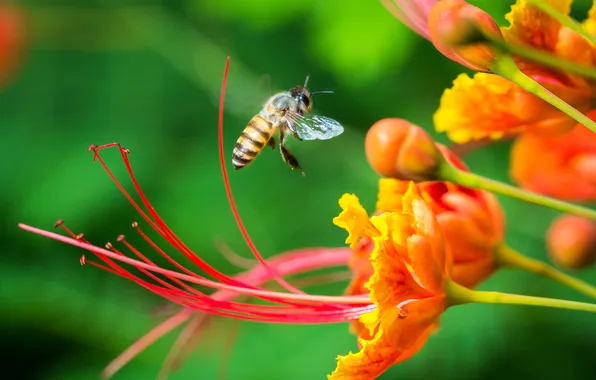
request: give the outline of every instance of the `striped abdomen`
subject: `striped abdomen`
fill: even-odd
[[[265,119],[262,116],[258,115],[251,120],[238,139],[234,147],[232,160],[235,169],[237,170],[249,164],[267,144],[275,130],[271,122]]]

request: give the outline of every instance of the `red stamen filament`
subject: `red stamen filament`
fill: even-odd
[[[174,345],[171,349],[163,363],[159,378],[165,378],[166,374],[177,366],[197,343],[210,320],[209,314],[197,313],[189,309],[184,309],[160,324],[142,337],[109,364],[103,373],[105,377],[110,377],[142,351],[162,336],[192,317],[189,323],[180,333]],[[287,264],[296,261],[309,260],[313,253],[309,251],[298,251],[282,254],[272,259],[270,265],[279,273],[286,274],[299,272],[295,266]],[[267,282],[271,279],[268,271],[262,267],[256,266],[250,270],[235,277],[255,285],[259,285]],[[346,274],[342,272],[306,278],[302,280],[318,279],[317,284],[327,281],[335,281],[339,279],[335,274]],[[222,300],[228,300],[239,295],[226,290],[219,290],[211,297]],[[305,271],[312,269],[304,267]],[[308,285],[313,284],[312,280]]]
[[[218,124],[218,138],[219,150],[220,166],[224,182],[227,195],[234,218],[249,248],[260,264],[268,270],[273,278],[284,288],[296,294],[306,294],[288,283],[272,269],[258,251],[247,231],[238,212],[232,192],[228,177],[226,166],[226,161],[224,155],[223,128],[223,122],[225,95],[230,58],[228,57],[226,61],[220,99],[219,117]]]
[[[192,276],[158,267],[90,244],[82,241],[60,235],[23,224],[18,225],[22,229],[69,244],[85,249],[95,254],[110,266],[107,270],[132,280],[149,289],[169,299],[172,293],[170,289],[151,284],[133,275],[117,264],[116,261],[132,265],[138,269],[145,269],[153,273],[161,274],[171,280],[175,279],[237,294],[266,297],[277,302],[292,301],[303,302],[292,306],[278,306],[284,313],[271,318],[263,318],[263,321],[284,323],[289,322],[285,319],[290,314],[295,314],[296,322],[315,323],[324,323],[344,321],[354,319],[362,313],[374,308],[368,296],[332,296],[297,294],[283,293],[263,290],[252,287],[243,287],[216,282],[197,276]],[[351,254],[351,250],[347,248],[337,248],[333,249],[307,249],[308,255],[304,255],[305,250],[290,252],[284,256],[284,261],[280,263],[277,269],[287,274],[291,274],[330,266],[345,265]],[[188,306],[217,314],[226,314],[222,310],[209,308],[200,303],[187,305]],[[337,305],[352,305],[346,309],[336,309]],[[189,294],[184,295],[194,301],[198,301],[196,296]],[[207,296],[205,300],[216,301],[215,297]],[[318,306],[317,310],[312,310],[313,304]],[[255,308],[254,304],[250,304],[250,308]],[[185,302],[177,302],[185,306]],[[86,263],[93,263],[89,259]],[[363,307],[355,305],[368,305]]]

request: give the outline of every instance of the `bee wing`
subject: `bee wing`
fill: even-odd
[[[325,140],[333,138],[343,133],[345,128],[340,123],[333,119],[323,116],[308,114],[306,115],[295,115],[296,117],[291,118],[292,127],[293,127],[300,138],[304,140]]]

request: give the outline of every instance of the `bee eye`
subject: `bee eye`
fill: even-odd
[[[309,107],[310,103],[310,99],[309,98],[306,94],[302,93],[300,95],[300,101],[307,107]]]

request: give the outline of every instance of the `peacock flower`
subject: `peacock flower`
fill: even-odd
[[[446,133],[451,140],[457,143],[464,143],[488,138],[492,140],[515,136],[526,131],[544,135],[555,135],[567,132],[576,125],[576,121],[554,107],[535,96],[526,92],[516,84],[495,74],[477,73],[471,78],[466,74],[462,74],[456,78],[451,89],[447,89],[442,96],[439,108],[434,116],[434,123],[437,131]],[[510,25],[500,29],[506,43],[528,46],[567,60],[590,66],[596,66],[596,49],[576,33],[561,24],[526,0],[518,0],[506,17]],[[521,59],[516,59],[519,68],[524,73],[569,104],[584,113],[590,110],[595,96],[596,86],[594,82],[563,71],[555,71]],[[548,3],[562,13],[568,14],[573,0],[549,0]],[[596,21],[596,4],[589,13],[589,18],[582,24],[587,28],[593,28]]]
[[[94,155],[123,194],[138,212],[142,221],[132,223],[133,229],[144,243],[140,246],[133,244],[133,240],[120,234],[114,243],[109,242],[103,247],[90,243],[82,233],[75,233],[61,220],[54,225],[66,234],[58,234],[21,224],[22,229],[82,248],[99,259],[95,261],[86,255],[81,257],[81,264],[95,266],[132,281],[182,308],[152,332],[135,344],[105,370],[108,378],[124,364],[153,341],[175,327],[199,317],[203,320],[208,317],[222,316],[244,321],[303,324],[337,323],[355,320],[358,316],[375,308],[368,295],[350,296],[311,295],[299,290],[282,278],[290,275],[346,265],[351,255],[350,248],[307,248],[289,252],[261,262],[246,273],[236,276],[229,276],[210,265],[199,255],[193,251],[172,231],[147,198],[138,183],[128,158],[130,151],[117,144],[110,144],[101,147],[91,146]],[[108,167],[101,154],[101,149],[117,146],[141,203],[137,203]],[[268,281],[276,281],[289,291],[270,291],[260,285]],[[266,300],[268,304],[258,304],[234,299],[240,296],[253,300]],[[173,253],[192,263],[198,270],[182,265]],[[155,255],[166,260],[172,269],[156,264]],[[197,285],[214,291],[198,290]],[[371,233],[365,230],[360,233]],[[155,233],[159,238],[152,237]]]
[[[570,269],[579,269],[587,267],[593,264],[596,260],[596,223],[592,220],[574,215],[566,214],[559,217],[553,222],[548,231],[546,237],[547,248],[550,259],[559,266]]]
[[[451,262],[450,253],[445,245],[435,216],[422,197],[414,183],[410,182],[402,200],[402,209],[398,212],[387,212],[370,218],[355,195],[345,194],[339,202],[343,210],[333,223],[349,232],[348,242],[353,242],[355,237],[370,239],[375,246],[369,258],[374,273],[365,285],[376,308],[360,316],[359,320],[364,327],[359,337],[360,352],[338,357],[336,370],[327,377],[331,380],[344,379],[375,379],[391,366],[408,359],[422,348],[430,334],[437,329],[440,317],[447,306],[444,286],[448,278]]]
[[[111,179],[141,217],[139,222],[132,223],[133,230],[142,243],[140,247],[121,234],[114,243],[109,242],[103,247],[90,243],[82,233],[75,233],[61,220],[54,226],[62,230],[64,234],[55,233],[23,224],[18,225],[24,230],[84,249],[98,259],[92,259],[89,254],[81,257],[80,264],[95,266],[134,282],[177,306],[181,309],[134,344],[105,369],[104,376],[109,377],[152,342],[177,326],[188,323],[173,349],[174,353],[191,349],[202,329],[202,322],[210,317],[222,316],[241,321],[272,323],[313,324],[346,322],[356,320],[359,316],[377,308],[367,294],[352,296],[333,296],[308,294],[288,282],[285,277],[293,274],[304,273],[320,269],[346,265],[351,255],[351,249],[306,248],[287,253],[265,260],[254,246],[238,213],[228,179],[223,146],[223,100],[229,60],[225,71],[220,108],[219,133],[220,162],[226,190],[235,219],[248,245],[258,262],[254,268],[243,274],[235,276],[227,275],[211,265],[182,241],[166,223],[144,193],[134,173],[129,157],[130,151],[117,143],[88,147],[93,153],[94,161],[98,161]],[[107,165],[103,157],[104,149],[117,148],[123,162],[136,195],[129,193]],[[354,238],[377,231],[374,226],[360,230],[358,225],[354,225]],[[272,291],[261,286],[266,282],[277,282],[285,291]],[[168,263],[167,267],[157,264],[155,256]],[[193,265],[193,268],[180,263],[179,258]],[[164,365],[168,368],[172,361],[169,355]],[[244,300],[238,300],[241,295]]]
[[[571,201],[591,201],[596,200],[596,135],[582,125],[577,125],[573,130],[560,136],[548,137],[528,132],[517,138],[511,152],[511,176],[520,186],[531,191],[554,197]],[[596,119],[596,109],[586,115],[592,119]]]
[[[435,213],[454,257],[453,280],[463,286],[474,287],[488,277],[496,268],[494,257],[495,249],[502,243],[504,235],[504,219],[503,212],[495,196],[485,191],[471,189],[445,182],[437,181],[440,164],[444,162],[462,171],[469,171],[463,162],[447,148],[437,143],[421,128],[402,119],[388,118],[376,122],[367,133],[365,141],[366,156],[372,168],[379,174],[388,178],[380,179],[378,201],[376,207],[377,213],[388,212],[400,212],[402,208],[402,197],[408,189],[408,180],[418,180],[421,193]],[[354,254],[350,267],[355,276],[347,294],[362,294],[363,285],[373,271],[366,261],[372,250],[371,242],[364,239],[359,242],[350,236]],[[353,330],[361,330],[357,322],[353,322]]]

